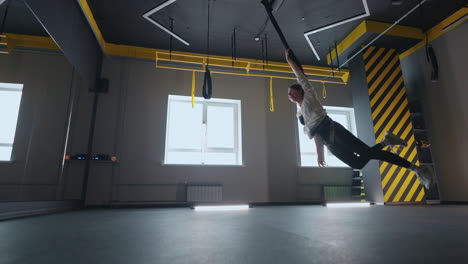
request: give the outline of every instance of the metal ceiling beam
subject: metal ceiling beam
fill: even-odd
[[[93,87],[97,78],[99,78],[101,71],[102,58],[103,54],[91,31],[89,29],[88,24],[78,4],[74,1],[52,0],[24,0],[28,7],[44,28],[60,48],[69,61],[78,71],[89,88]]]
[[[422,40],[419,43],[399,55],[400,60],[408,56],[426,44],[426,36],[429,43],[464,22],[468,20],[468,7],[463,7],[430,29],[425,34],[421,29],[412,27],[397,25],[384,34],[391,36],[395,36]],[[385,23],[381,22],[364,20],[349,34],[338,44],[336,48],[330,51],[327,55],[327,63],[331,64],[336,57],[341,55],[367,33],[376,33],[380,34],[390,27],[391,23]]]
[[[381,37],[391,30],[399,23],[405,18],[427,1],[428,0],[421,0],[418,4],[391,25],[382,32],[363,47],[339,66],[340,67],[336,68],[337,70],[341,69],[345,65],[354,58],[361,53],[373,43],[379,39]]]
[[[385,31],[392,24],[383,22],[364,20],[349,34],[338,44],[336,48],[330,51],[327,55],[327,63],[330,64],[339,56],[347,50],[367,33],[377,33],[379,34]],[[393,36],[416,39],[420,39],[421,40],[425,38],[425,36],[421,29],[405,26],[399,26],[399,25],[386,32],[386,35]]]
[[[195,54],[167,52],[161,51],[156,51],[156,67],[170,69],[191,71],[204,72],[208,60],[211,73],[216,73],[234,75],[264,77],[282,79],[296,79],[289,65],[285,63],[270,62],[266,63],[260,61],[241,59],[234,59],[226,57]],[[347,84],[349,77],[349,71],[336,71],[330,68],[320,67],[310,67],[304,67],[305,73],[310,81],[326,83]]]
[[[468,20],[468,7],[464,7],[459,10],[450,16],[445,19],[441,22],[427,31],[426,34],[427,38],[427,42],[430,42],[443,35],[457,26]],[[422,47],[424,47],[426,43],[426,38],[411,48],[399,55],[400,60],[408,56],[414,52]]]
[[[84,84],[87,89],[94,92],[87,146],[87,155],[90,156],[93,150],[94,132],[97,110],[99,94],[96,90],[97,84],[101,76],[103,53],[100,47],[88,25],[86,18],[83,14],[79,4],[74,0],[24,0],[27,6],[60,48],[67,59],[81,75]],[[90,173],[90,160],[86,160],[81,195],[81,200],[82,206],[86,206],[88,186],[88,181]],[[68,115],[70,117],[72,113],[70,107]],[[65,144],[64,149],[68,148]],[[57,196],[61,195],[57,192]]]

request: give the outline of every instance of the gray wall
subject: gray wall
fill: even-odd
[[[189,95],[191,86],[191,72],[156,69],[154,63],[122,58],[109,58],[104,60],[103,76],[110,79],[110,92],[100,96],[95,135],[94,153],[107,153],[119,157],[119,163],[92,162],[88,190],[88,204],[107,204],[111,201],[160,202],[179,202],[185,199],[183,184],[187,182],[214,182],[224,184],[224,200],[231,202],[286,202],[320,200],[320,184],[349,184],[352,169],[341,169],[299,168],[295,105],[289,102],[286,95],[286,88],[293,82],[288,80],[274,80],[275,112],[269,112],[269,80],[265,78],[218,75],[213,75],[214,97],[240,99],[242,106],[242,129],[244,166],[186,166],[162,165],[164,154],[167,99],[168,94]],[[63,177],[60,177],[63,148],[67,146],[67,154],[86,153],[92,97],[76,72],[72,75],[72,68],[61,54],[15,52],[10,55],[3,55],[0,61],[0,81],[25,83],[15,143],[15,163],[0,163],[0,200],[53,200],[57,199],[76,200],[80,199],[84,170],[84,161],[67,161],[63,169]],[[353,106],[350,86],[327,85],[328,98],[322,100],[325,105],[336,106]],[[201,96],[202,74],[197,74],[197,96]],[[70,134],[65,145],[67,122],[70,117]],[[71,115],[66,114],[71,106]]]
[[[434,83],[430,81],[430,66],[426,59],[425,51],[423,48],[405,58],[401,62],[405,83],[408,90],[408,94],[414,98],[419,98],[423,102],[422,107],[431,140],[431,148],[437,176],[439,180],[441,200],[446,201],[468,201],[468,162],[468,151],[468,141],[466,136],[468,115],[468,105],[465,100],[468,96],[468,86],[466,80],[466,74],[468,73],[466,48],[468,44],[468,24],[466,22],[432,42],[439,64],[439,81]]]
[[[0,82],[15,83],[20,83],[24,84],[13,151],[13,162],[0,162],[0,200],[6,201],[19,200],[52,200],[61,199],[61,194],[65,181],[60,175],[68,116],[68,109],[71,105],[70,96],[80,88],[80,79],[78,74],[73,74],[73,69],[62,54],[14,51],[11,55],[0,55]]]
[[[95,152],[116,153],[120,162],[116,164],[93,164],[89,192],[89,203],[106,203],[110,199],[118,201],[183,201],[184,197],[179,185],[188,182],[218,182],[224,184],[224,198],[228,201],[268,201],[267,180],[266,140],[264,136],[266,132],[265,118],[266,110],[256,106],[266,104],[262,89],[257,89],[264,86],[264,80],[260,78],[238,78],[230,76],[213,75],[214,97],[237,99],[242,99],[242,117],[243,147],[244,166],[185,166],[163,165],[165,140],[165,131],[168,94],[189,95],[191,87],[191,72],[155,69],[153,62],[142,62],[117,58],[104,61],[103,75],[111,80],[110,93],[101,97],[96,128]],[[197,96],[201,96],[202,74],[198,74]],[[110,189],[112,180],[116,184]]]
[[[167,107],[167,98],[169,94],[189,96],[191,87],[191,72],[160,69],[154,68],[154,63],[121,58],[104,59],[103,76],[110,79],[110,92],[101,97],[97,120],[94,152],[115,154],[119,159],[119,164],[93,163],[89,183],[88,204],[106,204],[111,201],[130,202],[172,202],[183,201],[184,197],[182,185],[187,182],[215,182],[224,184],[224,200],[231,202],[288,202],[302,200],[320,199],[320,190],[306,187],[310,184],[334,183],[349,184],[351,169],[330,169],[298,168],[295,105],[289,102],[286,95],[286,88],[292,82],[285,80],[274,80],[275,112],[269,112],[269,80],[261,77],[244,77],[214,74],[213,79],[214,91],[212,97],[236,99],[240,99],[242,106],[242,129],[244,166],[185,166],[163,165]],[[323,102],[327,105],[342,106],[352,106],[351,93],[348,86],[328,85],[328,98]],[[197,96],[201,96],[202,76],[201,72],[197,77]]]

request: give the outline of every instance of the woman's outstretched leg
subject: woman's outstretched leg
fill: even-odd
[[[383,161],[397,165],[406,168],[410,168],[411,164],[409,161],[403,158],[396,154],[389,151],[385,151],[381,149],[376,148],[372,147],[371,150],[369,154],[369,158]]]
[[[384,143],[378,143],[374,147],[370,148],[370,159],[374,159],[388,162],[408,169],[414,172],[419,180],[428,190],[431,186],[433,181],[433,173],[431,169],[427,167],[418,166],[401,157],[400,156],[389,151],[382,150]]]
[[[383,141],[371,147],[370,147],[359,139],[337,122],[332,121],[330,127],[328,127],[319,132],[319,134],[325,142],[330,151],[338,158],[351,167],[355,169],[361,169],[367,164],[370,159],[382,160],[408,169],[416,173],[416,175],[422,184],[428,189],[432,182],[432,174],[430,170],[424,167],[420,167],[413,164],[407,160],[389,151],[381,150],[388,145],[402,145],[406,146],[406,142],[394,135],[387,133]]]

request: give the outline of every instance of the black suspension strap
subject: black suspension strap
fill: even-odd
[[[210,71],[207,67],[206,69],[204,79],[202,94],[205,99],[210,99],[212,96],[212,81]]]
[[[206,52],[208,56],[207,66],[209,64],[210,46],[210,41],[209,43],[210,37],[210,0],[207,0],[208,3],[207,8],[207,13],[208,11],[207,18],[207,48]]]
[[[236,66],[235,65],[236,55],[237,54],[236,47],[236,31],[237,27],[234,27],[233,32],[231,36],[231,51],[232,63],[232,67]]]
[[[208,0],[208,15],[207,36],[207,57],[208,55],[207,63],[205,67],[205,73],[203,86],[202,93],[204,98],[209,100],[212,96],[212,83],[211,74],[208,65],[209,65],[210,47],[209,43],[210,29],[210,0]]]
[[[339,57],[337,45],[337,43],[335,40],[335,48],[337,63],[337,65],[340,65],[339,61]],[[340,69],[337,70],[340,71]],[[331,57],[331,52],[330,55]]]
[[[278,34],[283,45],[285,49],[289,49],[290,48],[275,18],[272,13],[273,8],[272,10],[271,3],[267,0],[262,0],[261,2],[265,7],[267,13],[274,27]],[[304,74],[304,71],[302,67],[302,65],[297,58],[292,50],[290,52],[290,57],[297,65]]]
[[[431,76],[431,81],[436,82],[434,81],[438,81],[439,77],[438,76],[438,64],[434,49],[433,48],[430,44],[426,48],[426,54],[428,62],[430,62],[432,67]]]
[[[264,43],[264,39],[261,40],[262,56],[262,62],[263,72],[265,69],[265,52]]]
[[[0,34],[3,34],[5,29],[6,19],[8,14],[9,6],[11,1],[6,0],[8,1],[8,2],[6,6],[6,7],[2,21],[1,27],[0,30]]]
[[[237,41],[236,36],[236,26],[234,29],[234,60],[237,60],[237,43],[236,39]]]
[[[231,66],[234,67],[234,33],[235,29],[234,29],[231,35]]]
[[[172,56],[173,44],[173,37],[174,36],[170,35],[170,60],[172,60]],[[172,18],[170,18],[171,24],[171,32],[174,32],[174,19]]]
[[[329,46],[329,50],[330,58],[331,58],[332,51],[330,47]],[[329,60],[332,62],[330,62],[331,66],[332,69],[333,67],[333,60]],[[331,74],[332,77],[334,77],[334,71],[332,71]]]
[[[266,33],[265,35],[265,52],[266,64],[268,64],[268,37]]]
[[[439,73],[438,75],[439,69],[437,59],[435,52],[433,48],[429,43],[428,35],[428,31],[427,30],[424,32],[425,36],[425,49],[426,57],[427,61],[431,64],[431,81],[436,82],[439,78]],[[422,1],[420,3],[421,6],[419,11],[420,21],[422,21],[423,21],[424,17],[424,9],[425,7],[421,5]],[[421,23],[419,28],[424,29],[424,26],[422,22]]]

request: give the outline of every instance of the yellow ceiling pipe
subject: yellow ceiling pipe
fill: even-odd
[[[288,64],[275,62],[266,62],[248,59],[233,59],[228,57],[216,56],[209,56],[200,54],[160,51],[156,51],[156,67],[160,68],[186,70],[204,71],[207,61],[209,61],[209,65],[212,66],[227,68],[224,70],[215,69],[210,72],[217,73],[247,76],[254,76],[287,79],[295,79],[295,77],[283,76],[274,73],[289,74],[293,73]],[[306,75],[322,77],[332,77],[341,79],[341,81],[328,80],[324,79],[317,79],[311,78],[310,81],[324,82],[340,84],[347,84],[349,77],[349,71],[345,70],[337,71],[333,69],[324,67],[305,66],[304,69]],[[200,69],[196,69],[182,65],[160,65],[161,61],[189,64],[196,65],[196,66],[201,65]],[[246,71],[243,73],[228,71],[227,69],[242,69]],[[261,71],[265,72],[265,74],[251,73],[252,70]]]
[[[54,50],[60,51],[60,49],[52,39],[48,37],[43,37],[26,35],[14,34],[10,33],[6,33],[1,35],[6,37],[0,37],[1,41],[0,42],[3,42],[3,39],[6,38],[6,42],[8,46],[9,51],[13,50],[17,46],[21,47],[34,48]]]
[[[13,43],[8,37],[8,35],[4,34],[0,34],[0,48],[3,48],[0,50],[0,54],[10,54],[14,47],[12,44]]]
[[[248,72],[246,74],[220,70],[212,71],[214,73],[218,73],[245,76],[251,76],[268,77],[286,79],[296,79],[293,77],[275,75],[275,73],[292,73],[288,64],[284,63],[273,62],[263,63],[262,61],[249,59],[241,59],[233,60],[229,57],[215,56],[207,56],[202,54],[198,54],[181,52],[171,52],[164,50],[112,44],[106,43],[106,52],[108,55],[149,59],[154,60],[154,54],[157,53],[156,61],[167,61],[189,63],[202,65],[203,71],[209,60],[209,65],[238,69],[244,69]],[[0,40],[0,45],[8,48],[2,53],[11,52],[16,46],[20,47],[44,49],[60,51],[60,49],[54,41],[49,37],[44,37],[6,33],[1,35]],[[309,66],[305,66],[304,68],[306,75],[324,77],[333,76],[343,81],[325,80],[329,83],[346,84],[349,78],[349,70],[335,71],[329,67]],[[256,74],[248,73],[253,70],[261,70],[267,74]],[[180,69],[180,67],[167,67],[157,66],[161,68]],[[319,79],[309,79],[312,81],[323,81]],[[184,70],[195,70],[192,68],[188,68]]]
[[[271,78],[296,80],[296,77],[280,76],[268,74],[262,75],[264,74],[243,73],[233,72],[218,70],[210,70],[210,73],[233,75],[240,76],[261,77]],[[172,66],[158,65],[155,67],[165,69],[181,70],[188,71],[202,72],[206,72],[205,71],[204,69],[195,69],[186,67]],[[346,83],[338,81],[324,81],[324,80],[308,78],[309,81],[318,82],[324,83],[324,82],[328,83],[341,84],[345,85]]]
[[[0,54],[1,53],[5,54],[4,53],[8,54],[9,52],[7,46],[8,48],[8,40],[6,35],[2,34],[0,34],[0,48],[6,48],[6,52],[5,50],[0,50]]]

